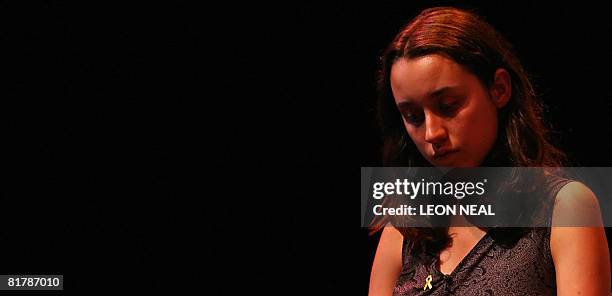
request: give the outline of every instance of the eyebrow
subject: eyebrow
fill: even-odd
[[[459,89],[459,86],[447,86],[436,89],[430,93],[429,93],[428,97],[438,98],[446,94],[455,90]],[[398,108],[402,109],[410,106],[415,105],[414,101],[410,99],[406,99],[401,101],[397,104]]]

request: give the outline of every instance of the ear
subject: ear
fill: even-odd
[[[490,94],[493,101],[497,108],[501,108],[505,106],[508,102],[512,94],[512,84],[510,75],[504,68],[498,68],[495,73],[493,82],[490,88]]]

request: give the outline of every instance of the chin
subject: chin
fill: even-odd
[[[429,161],[433,166],[438,167],[460,167],[464,168],[469,167],[478,167],[480,163],[469,161],[441,161],[431,160]]]

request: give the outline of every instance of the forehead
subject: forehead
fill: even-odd
[[[391,69],[390,77],[391,87],[396,100],[407,100],[416,101],[429,96],[433,92],[438,89],[446,87],[464,88],[468,88],[472,87],[477,78],[466,71],[461,66],[450,59],[443,56],[433,54],[415,58],[401,58],[394,63]]]

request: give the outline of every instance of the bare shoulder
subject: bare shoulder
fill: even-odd
[[[558,192],[554,208],[550,238],[550,249],[556,272],[557,295],[607,295],[610,290],[610,278],[609,251],[598,202],[597,197],[589,187],[582,183],[573,181],[567,184]],[[575,278],[589,278],[590,282],[576,281]]]
[[[595,195],[590,188],[581,182],[577,181],[573,181],[568,183],[559,190],[556,197],[557,203],[561,203],[575,205],[587,203],[588,204],[597,204],[597,199]]]
[[[370,281],[369,296],[386,295],[391,295],[397,279],[402,269],[402,254],[403,236],[395,227],[387,226],[384,229],[381,235],[372,267]]]
[[[568,257],[568,253],[579,254],[586,254],[582,251],[604,243],[607,248],[607,243],[604,230],[598,201],[596,196],[589,187],[580,182],[574,181],[564,185],[557,194],[553,211],[550,238],[550,243],[551,253],[556,263],[561,258],[577,257],[573,255]]]
[[[590,188],[581,182],[576,181],[572,181],[561,188],[557,194],[553,211],[552,226],[590,226],[595,227],[602,226],[601,212],[597,197]]]

